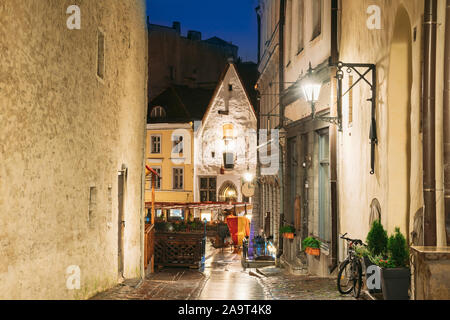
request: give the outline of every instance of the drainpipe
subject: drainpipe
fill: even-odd
[[[257,61],[258,67],[260,63],[261,51],[261,21],[260,8],[259,6],[254,10],[256,10],[257,18],[258,41],[257,44],[258,45],[257,52]]]
[[[445,59],[444,64],[444,91],[443,110],[444,138],[443,136],[444,144],[444,188],[445,210],[445,222],[447,243],[448,247],[450,244],[450,0],[447,0],[446,5],[445,37],[445,48],[444,55]]]
[[[338,208],[337,179],[337,127],[332,125],[329,130],[330,140],[330,181],[331,203],[331,224],[332,228],[331,233],[331,264],[329,268],[329,272],[332,273],[336,268],[338,264]],[[338,0],[332,0],[331,4],[332,8],[331,15],[331,61],[332,65],[337,64],[339,58],[338,53]],[[330,109],[330,116],[337,116],[337,110],[332,106]],[[335,75],[336,68],[332,68],[331,70]],[[335,78],[333,83],[336,83]]]
[[[286,0],[280,0],[279,37],[279,118],[279,122],[280,131],[284,131],[284,105],[283,101],[284,83],[284,45],[285,47],[284,38],[285,20]],[[279,147],[279,171],[280,193],[280,215],[279,219],[280,223],[279,226],[283,225],[284,217],[284,180],[283,151],[283,146],[280,142]],[[278,252],[277,257],[280,257],[283,253],[283,239],[280,233],[278,233]],[[280,135],[280,140],[286,138]]]
[[[424,246],[436,246],[437,242],[436,215],[436,205],[435,152],[435,105],[436,83],[436,47],[437,25],[437,0],[425,0],[424,25],[424,56],[423,89],[423,178],[424,210]]]

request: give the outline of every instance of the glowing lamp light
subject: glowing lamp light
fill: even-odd
[[[249,172],[246,172],[244,175],[244,180],[247,182],[251,182],[253,179],[253,174]]]
[[[306,100],[309,102],[317,102],[319,99],[321,88],[321,84],[315,84],[311,82],[307,83],[302,86],[304,95]]]
[[[246,216],[249,221],[251,222],[252,220],[252,214],[247,214]]]

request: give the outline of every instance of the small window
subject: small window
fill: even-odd
[[[159,135],[155,135],[151,136],[151,153],[154,154],[160,154],[161,152],[161,136]]]
[[[164,118],[166,117],[166,113],[163,107],[159,106],[156,106],[152,108],[150,117],[154,119],[159,119]]]
[[[303,24],[304,18],[304,0],[298,0],[298,44],[297,51],[298,53],[302,51],[304,48],[304,40],[303,36],[304,28],[304,22]]]
[[[313,17],[312,15],[313,23],[313,29],[312,40],[314,39],[321,34],[322,16],[322,0],[313,0]]]
[[[161,188],[161,167],[156,167],[152,166],[151,168],[157,172],[160,177],[156,177],[155,182],[155,188],[156,190],[160,190]],[[147,186],[148,184],[147,190],[151,190],[152,188],[152,182],[153,174],[149,174],[146,178],[147,183],[148,182]]]
[[[97,75],[102,79],[104,79],[105,67],[105,39],[104,35],[100,30],[98,33],[98,50],[97,69]]]
[[[228,89],[230,92],[233,91],[233,85],[231,84],[229,84]]]
[[[90,187],[89,194],[89,212],[88,219],[90,223],[93,219],[97,201],[96,202],[97,194],[97,188],[95,187]]]
[[[173,168],[173,189],[176,190],[183,190],[183,173],[184,169],[182,168]]]

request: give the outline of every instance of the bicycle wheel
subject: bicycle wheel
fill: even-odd
[[[354,284],[353,277],[352,279],[352,274],[351,265],[349,260],[345,260],[341,265],[341,266],[338,273],[337,279],[337,283],[338,291],[342,294],[348,294],[352,291]]]
[[[352,269],[353,277],[352,275],[353,282],[353,286],[352,291],[353,297],[358,298],[359,298],[361,290],[362,284],[362,269],[361,262],[358,260],[354,260],[352,264]]]

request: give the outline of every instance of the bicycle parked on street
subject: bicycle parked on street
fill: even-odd
[[[358,298],[360,294],[362,286],[362,266],[360,258],[356,255],[355,247],[358,245],[366,246],[361,240],[357,239],[352,239],[345,237],[348,234],[346,233],[339,238],[348,241],[348,255],[346,259],[341,263],[338,274],[337,279],[337,285],[338,289],[341,294],[348,294],[352,293],[353,297]]]

